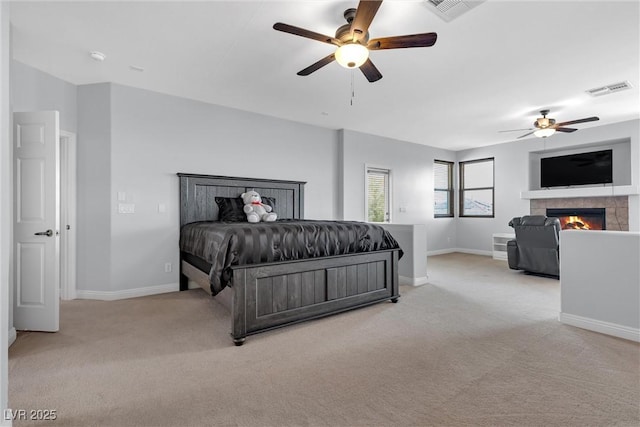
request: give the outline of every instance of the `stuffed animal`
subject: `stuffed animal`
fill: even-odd
[[[272,222],[276,220],[277,214],[272,211],[272,207],[266,204],[263,204],[261,197],[257,191],[249,191],[242,194],[241,197],[244,203],[244,207],[243,209],[247,217],[248,222],[255,223],[262,221],[267,222]]]

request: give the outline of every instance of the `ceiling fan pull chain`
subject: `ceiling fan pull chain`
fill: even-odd
[[[355,89],[354,74],[354,70],[351,70],[351,94],[350,105],[353,106],[353,102],[355,95]]]

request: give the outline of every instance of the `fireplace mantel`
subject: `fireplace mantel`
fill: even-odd
[[[521,199],[543,199],[566,198],[589,197],[604,197],[619,196],[640,195],[640,190],[639,186],[631,185],[624,185],[622,186],[590,187],[574,188],[549,189],[526,191],[522,191],[520,194]]]

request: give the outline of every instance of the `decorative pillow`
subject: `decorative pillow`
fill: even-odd
[[[276,199],[272,197],[269,197],[261,196],[262,202],[263,204],[268,205],[272,208],[272,212],[276,212]]]
[[[247,217],[243,210],[244,204],[243,200],[239,197],[214,197],[219,210],[218,217],[219,221],[232,222],[247,222]]]

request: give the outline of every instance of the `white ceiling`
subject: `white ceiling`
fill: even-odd
[[[113,82],[329,128],[342,128],[455,150],[510,141],[525,132],[499,133],[500,130],[530,128],[540,109],[551,109],[550,117],[563,121],[598,115],[601,121],[577,125],[578,129],[640,118],[640,24],[640,1],[542,1],[488,0],[448,24],[431,11],[423,0],[385,0],[370,27],[371,38],[427,32],[438,32],[438,41],[433,47],[374,51],[370,57],[384,77],[376,83],[369,83],[359,71],[348,71],[334,62],[304,78],[295,73],[332,52],[331,45],[272,30],[274,22],[282,22],[331,36],[344,23],[343,10],[357,6],[357,1],[235,1],[127,2],[84,1],[66,2],[15,1],[11,5],[13,58],[74,84]],[[627,80],[635,87],[631,90],[595,98],[584,93],[588,89]],[[106,53],[105,62],[92,61],[87,52],[95,50]],[[144,68],[144,72],[130,70],[131,65]],[[555,134],[549,140],[562,138],[564,134]],[[352,81],[355,96],[351,105]]]

